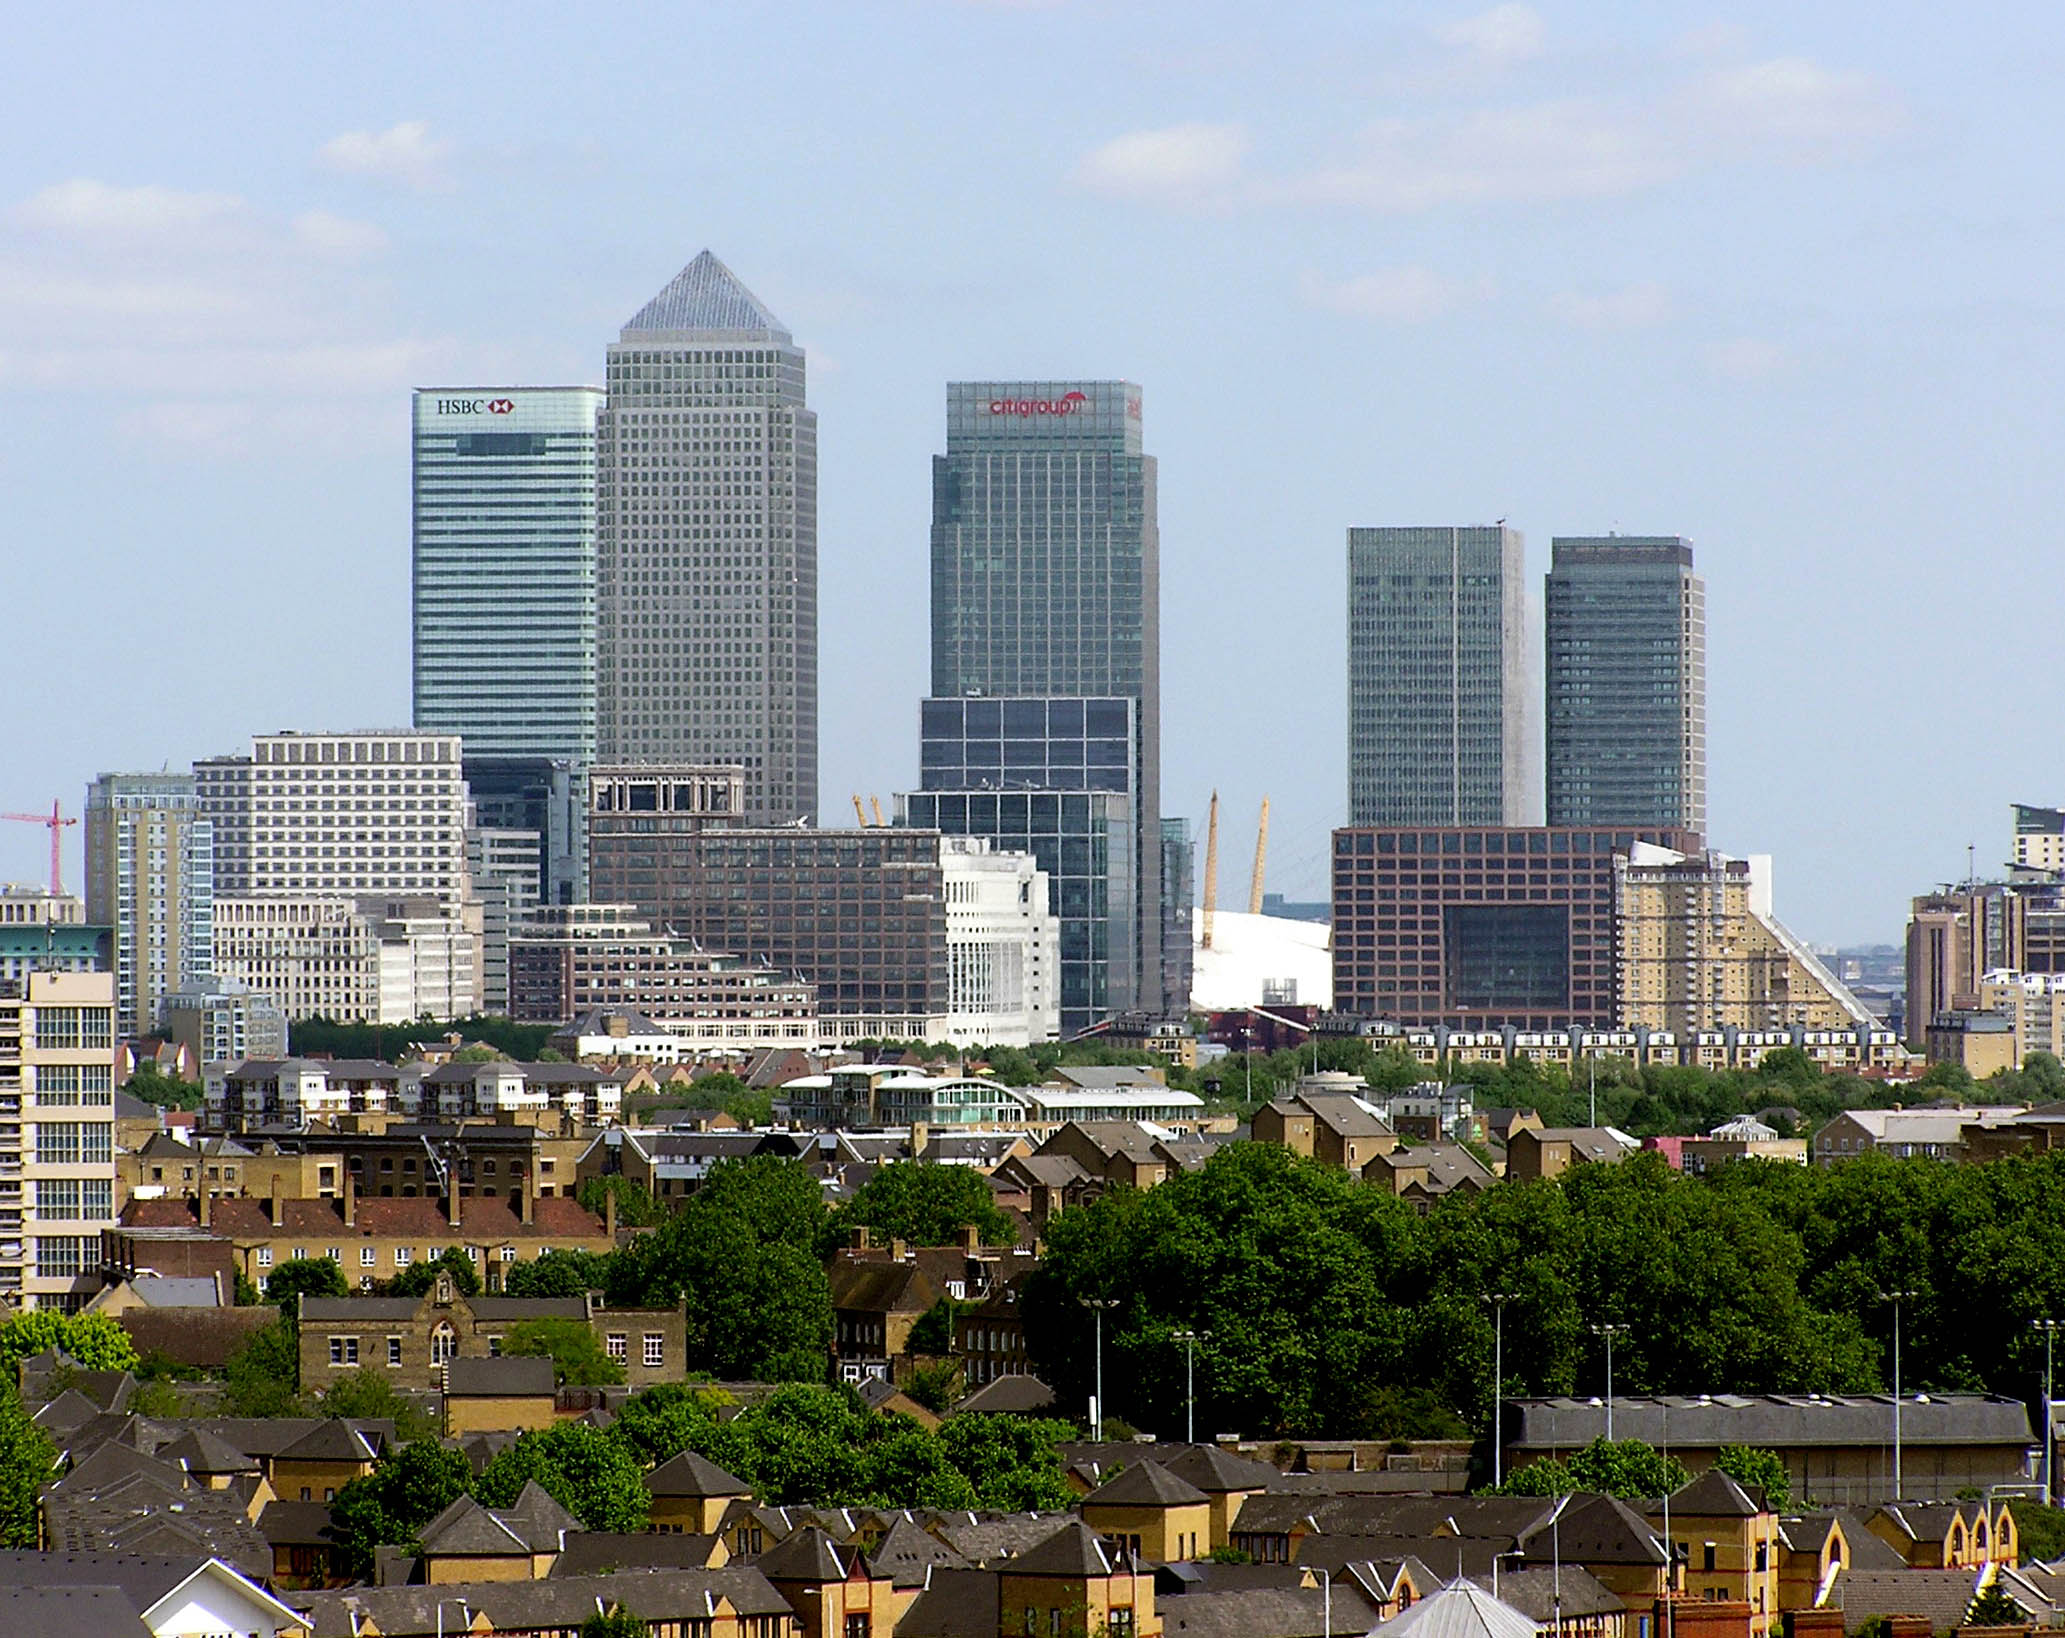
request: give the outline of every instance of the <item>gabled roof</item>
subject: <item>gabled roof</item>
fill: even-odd
[[[1236,1456],[1215,1446],[1198,1444],[1163,1464],[1168,1471],[1209,1495],[1265,1491],[1279,1476],[1277,1470],[1268,1464]]]
[[[947,1567],[936,1569],[896,1627],[897,1638],[966,1638],[970,1634],[999,1632],[999,1578],[985,1569]]]
[[[178,1465],[190,1474],[219,1475],[256,1471],[259,1464],[254,1458],[205,1428],[194,1428],[167,1444],[159,1447],[155,1454],[159,1460]]]
[[[1671,1495],[1670,1504],[1673,1513],[1696,1517],[1750,1517],[1764,1510],[1759,1499],[1753,1499],[1736,1480],[1715,1466],[1706,1470]]]
[[[824,1583],[845,1580],[848,1570],[824,1529],[812,1524],[795,1531],[755,1560],[755,1567],[772,1581]]]
[[[893,1523],[869,1560],[870,1570],[878,1577],[887,1577],[898,1587],[929,1585],[932,1574],[944,1568],[969,1569],[968,1560],[906,1516]]]
[[[1846,1567],[1834,1577],[1826,1604],[1843,1609],[1845,1633],[1855,1633],[1873,1616],[1912,1616],[1928,1620],[1932,1633],[1947,1634],[1962,1625],[1977,1590],[1979,1581],[1987,1572],[1983,1568],[1859,1571]]]
[[[1563,1506],[1519,1539],[1531,1560],[1554,1555],[1566,1563],[1664,1565],[1669,1556],[1657,1533],[1624,1502],[1610,1495],[1577,1493],[1566,1498]]]
[[[570,1532],[549,1573],[554,1578],[608,1574],[618,1570],[648,1568],[698,1569],[715,1567],[712,1559],[721,1561],[724,1556],[720,1538],[713,1534],[679,1534],[650,1532],[621,1533],[594,1531]]]
[[[531,1548],[521,1535],[493,1511],[469,1495],[461,1495],[424,1526],[419,1539],[424,1555],[480,1557],[529,1555]]]
[[[1156,1462],[1144,1461],[1122,1470],[1083,1497],[1081,1505],[1168,1507],[1204,1504],[1207,1499],[1206,1493]]]
[[[1010,1374],[998,1377],[963,1398],[953,1406],[951,1414],[1027,1414],[1050,1409],[1055,1403],[1054,1391],[1036,1377],[1025,1374]]]
[[[1040,1577],[1077,1578],[1105,1578],[1115,1573],[1115,1566],[1102,1541],[1079,1519],[1072,1519],[1037,1545],[999,1568],[1008,1574]]]
[[[1538,1629],[1535,1620],[1498,1599],[1472,1580],[1461,1579],[1432,1593],[1408,1609],[1373,1629],[1387,1638],[1536,1638]]]
[[[646,1475],[647,1490],[654,1496],[708,1498],[751,1496],[751,1487],[704,1456],[691,1451],[683,1451],[659,1464]]]
[[[914,1264],[859,1262],[841,1259],[829,1270],[832,1307],[870,1312],[927,1312],[942,1294],[933,1280]]]
[[[770,332],[788,340],[786,328],[712,251],[705,249],[624,326],[623,336],[627,340],[637,333],[690,331]]]
[[[325,1418],[295,1441],[276,1453],[274,1460],[295,1462],[316,1461],[359,1463],[372,1462],[378,1460],[379,1450],[368,1434],[341,1419]]]
[[[114,1586],[17,1586],[0,1584],[0,1629],[10,1633],[61,1633],[66,1638],[153,1638],[152,1630],[127,1596]]]

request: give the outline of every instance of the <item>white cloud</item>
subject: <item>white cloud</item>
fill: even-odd
[[[1384,120],[1362,131],[1341,159],[1289,184],[1293,196],[1396,212],[1417,211],[1449,204],[1555,200],[1616,195],[1647,187],[1674,175],[1682,162],[1666,148],[1657,133],[1605,106],[1584,100],[1565,100],[1481,111],[1444,121]]]
[[[14,214],[19,223],[35,229],[64,234],[138,238],[212,231],[244,218],[249,207],[236,195],[186,192],[156,185],[116,186],[83,177],[48,186],[20,204]]]
[[[1104,144],[1082,159],[1076,180],[1095,191],[1125,197],[1197,202],[1224,191],[1239,179],[1250,139],[1240,125],[1194,122],[1125,134]]]
[[[1744,337],[1708,346],[1706,353],[1708,365],[1718,375],[1738,381],[1751,381],[1766,378],[1787,367],[1791,359],[1782,345],[1764,339]]]
[[[1892,136],[1904,121],[1903,109],[1892,91],[1866,74],[1831,71],[1801,57],[1784,57],[1711,72],[1695,86],[1690,102],[1707,127],[1708,140],[1718,145],[1764,153],[1797,163],[1819,163],[1855,156]]]
[[[1672,315],[1669,293],[1660,283],[1640,282],[1607,292],[1564,292],[1551,297],[1550,310],[1557,318],[1575,327],[1600,331],[1645,328],[1663,323]]]
[[[441,191],[452,186],[445,167],[451,145],[432,137],[426,120],[402,121],[382,132],[358,131],[342,133],[320,148],[317,159],[326,168],[343,174],[369,177],[402,185],[417,191]]]
[[[1489,298],[1492,286],[1488,277],[1467,281],[1452,280],[1424,266],[1401,265],[1333,282],[1309,272],[1300,281],[1300,294],[1309,305],[1349,316],[1415,324],[1438,317],[1466,304]]]
[[[295,217],[292,226],[296,239],[308,248],[323,254],[354,259],[380,254],[388,248],[389,241],[386,233],[376,224],[339,216],[323,210],[312,210]]]
[[[1436,28],[1433,33],[1442,43],[1502,62],[1517,62],[1539,55],[1545,46],[1547,33],[1545,21],[1533,7],[1519,3],[1504,3],[1471,17]]]

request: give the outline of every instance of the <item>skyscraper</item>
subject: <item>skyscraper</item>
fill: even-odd
[[[934,458],[932,549],[932,696],[923,709],[922,792],[906,804],[913,823],[961,829],[1034,854],[1053,882],[1061,930],[1062,1029],[1072,1032],[1111,1012],[1162,1008],[1162,841],[1159,789],[1159,549],[1155,460],[1142,451],[1141,388],[1124,381],[950,383],[946,454]]]
[[[1351,528],[1348,533],[1350,821],[1355,826],[1518,825],[1535,822],[1539,813],[1537,727],[1522,538],[1517,531],[1497,526]]]
[[[159,1003],[168,992],[205,981],[211,976],[215,871],[213,825],[202,813],[194,775],[164,773],[108,774],[88,786],[85,815],[88,921],[112,929],[112,957],[116,977],[115,1028],[124,1039],[151,1033],[157,1028]]]
[[[1703,582],[1694,574],[1692,546],[1680,537],[1555,537],[1546,588],[1547,812],[1550,825],[1625,825],[1674,827],[1703,834],[1706,828],[1705,618]]]
[[[816,423],[805,403],[805,357],[781,322],[713,255],[705,250],[627,324],[607,357],[608,397],[599,422],[598,734],[603,761],[741,765],[746,773],[746,819],[755,825],[814,821],[817,804]]]
[[[413,399],[413,693],[415,726],[463,736],[464,771],[482,826],[537,833],[540,856],[538,894],[553,903],[576,899],[586,891],[581,832],[582,772],[594,760],[596,743],[597,541],[596,428],[604,394],[594,387],[419,389]]]

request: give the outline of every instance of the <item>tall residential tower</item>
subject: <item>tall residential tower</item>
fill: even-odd
[[[817,610],[816,423],[805,403],[805,359],[786,328],[715,256],[705,250],[627,324],[607,357],[607,398],[599,423],[598,732],[601,760],[615,763],[732,764],[745,768],[745,817],[753,824],[814,823],[817,806]]]
[[[1538,734],[1521,534],[1503,525],[1355,528],[1348,532],[1350,821],[1353,826],[1525,825],[1539,815]]]
[[[1703,834],[1706,828],[1706,665],[1704,585],[1693,571],[1692,544],[1679,537],[1555,537],[1546,588],[1547,812],[1551,826],[1663,826]]]
[[[1125,381],[950,383],[946,454],[934,458],[931,597],[932,693],[922,710],[921,790],[905,801],[910,823],[990,838],[1002,847],[1032,852],[1052,882],[1061,928],[1061,1022],[1070,1033],[1112,1013],[1188,1004],[1164,994],[1160,791],[1157,471],[1142,447],[1141,389]]]
[[[125,1039],[152,1033],[159,1027],[159,1005],[169,992],[205,982],[212,974],[215,867],[213,825],[203,813],[194,775],[166,773],[106,774],[88,787],[85,812],[88,922],[112,929],[112,959],[116,976],[115,1029]]]

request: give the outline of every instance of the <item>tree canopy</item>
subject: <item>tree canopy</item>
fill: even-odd
[[[127,1332],[113,1319],[105,1315],[60,1312],[53,1309],[35,1309],[13,1314],[0,1327],[0,1375],[10,1385],[17,1381],[20,1361],[54,1347],[82,1368],[92,1370],[134,1370],[140,1361]]]
[[[536,1482],[593,1531],[638,1532],[646,1528],[650,1502],[639,1462],[623,1444],[585,1422],[563,1422],[542,1430],[527,1432],[494,1456],[472,1489],[477,1499],[487,1506],[508,1506],[516,1500],[526,1482]]]
[[[265,1282],[265,1300],[278,1306],[287,1320],[298,1323],[300,1301],[303,1297],[340,1298],[349,1295],[350,1289],[338,1262],[326,1256],[322,1258],[291,1260],[274,1268]]]
[[[432,1290],[440,1273],[448,1274],[457,1294],[469,1298],[479,1295],[482,1289],[481,1278],[471,1259],[461,1247],[448,1247],[435,1258],[413,1263],[380,1287],[386,1296],[421,1298]]]
[[[1554,1496],[1579,1491],[1610,1494],[1624,1499],[1659,1497],[1675,1492],[1690,1481],[1690,1473],[1680,1461],[1639,1440],[1608,1441],[1602,1438],[1564,1458],[1536,1459],[1507,1477],[1500,1493],[1511,1495]]]
[[[57,1455],[49,1439],[26,1413],[11,1374],[0,1382],[0,1549],[36,1549],[39,1545],[39,1491],[52,1475]]]
[[[976,1228],[987,1245],[1011,1244],[1017,1231],[1011,1217],[997,1206],[985,1176],[970,1167],[901,1160],[880,1167],[831,1218],[833,1243],[843,1243],[855,1227],[866,1226],[880,1238],[899,1238],[913,1245],[934,1246],[956,1244],[965,1228]]]
[[[621,1383],[624,1379],[623,1368],[606,1354],[591,1326],[581,1320],[549,1318],[519,1322],[509,1327],[502,1337],[502,1354],[507,1355],[550,1357],[553,1362],[557,1383],[589,1386]]]
[[[422,1527],[473,1486],[472,1464],[461,1450],[422,1438],[383,1454],[371,1474],[350,1481],[340,1489],[332,1509],[332,1532],[348,1554],[353,1575],[361,1579],[370,1579],[376,1545],[413,1546]]]

